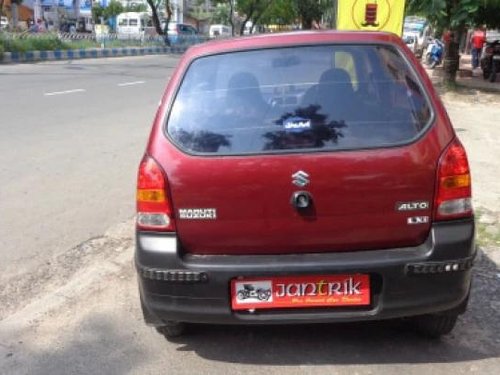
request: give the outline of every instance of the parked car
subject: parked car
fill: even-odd
[[[413,51],[418,57],[422,57],[427,48],[429,42],[429,38],[432,34],[432,29],[429,22],[424,18],[419,17],[415,16],[407,16],[404,21],[403,32],[404,35],[413,36],[415,39],[415,43]]]
[[[4,30],[8,28],[9,24],[8,18],[4,16],[1,16],[0,19],[0,30]]]
[[[416,53],[417,41],[417,37],[413,35],[403,35],[403,37],[402,38],[407,47],[414,53]]]
[[[138,171],[135,263],[138,275],[141,304],[145,321],[170,338],[182,333],[187,323],[248,324],[322,323],[403,318],[433,338],[450,332],[467,305],[475,250],[470,171],[466,153],[423,67],[398,36],[379,32],[370,33],[321,31],[266,35],[217,41],[192,47],[183,56],[167,86],[153,124],[148,145]],[[247,290],[270,290],[269,298],[241,298]]]
[[[197,30],[192,26],[188,24],[172,23],[168,23],[168,36],[171,44],[192,44],[201,43],[202,39]],[[162,23],[162,28],[164,28],[165,23]]]

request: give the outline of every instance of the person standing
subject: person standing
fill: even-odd
[[[484,29],[476,29],[473,33],[471,38],[471,42],[472,50],[471,48],[472,60],[472,68],[475,69],[479,67],[480,57],[482,52],[483,44],[485,43],[486,37]]]

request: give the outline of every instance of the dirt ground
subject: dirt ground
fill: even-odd
[[[443,94],[443,98],[457,132],[468,151],[473,176],[474,200],[477,214],[480,255],[475,268],[475,278],[468,312],[463,315],[453,333],[437,341],[428,341],[392,322],[288,327],[199,327],[190,335],[173,342],[167,341],[142,322],[132,261],[133,251],[133,219],[113,227],[102,237],[91,239],[38,269],[34,274],[0,287],[0,374],[194,374],[198,373],[213,374],[369,374],[496,374],[500,373],[500,180],[500,96],[469,90],[457,92]]]

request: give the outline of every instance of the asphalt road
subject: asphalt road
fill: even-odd
[[[0,286],[7,278],[24,273],[64,251],[92,237],[99,236],[111,225],[129,218],[134,214],[136,166],[140,161],[157,104],[177,59],[164,56],[147,56],[131,58],[103,59],[18,65],[0,65],[0,260]]]
[[[263,374],[349,374],[500,374],[500,237],[496,237],[500,215],[500,185],[496,184],[500,154],[499,97],[473,93],[447,97],[445,103],[458,132],[469,153],[475,187],[475,205],[481,209],[481,229],[492,234],[488,243],[482,243],[468,312],[461,317],[454,332],[438,341],[430,341],[419,336],[400,322],[304,326],[248,327],[195,326],[188,335],[170,342],[142,323],[133,264],[133,220],[135,175],[158,100],[176,60],[164,56],[6,66],[0,67],[0,374],[72,375],[81,374]]]

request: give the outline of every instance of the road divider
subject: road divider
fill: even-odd
[[[189,44],[169,47],[134,47],[112,48],[99,48],[85,49],[65,50],[43,51],[11,52],[4,52],[0,57],[0,63],[12,63],[31,62],[42,61],[69,60],[91,58],[121,57],[126,56],[136,56],[162,54],[182,54],[189,48]]]

